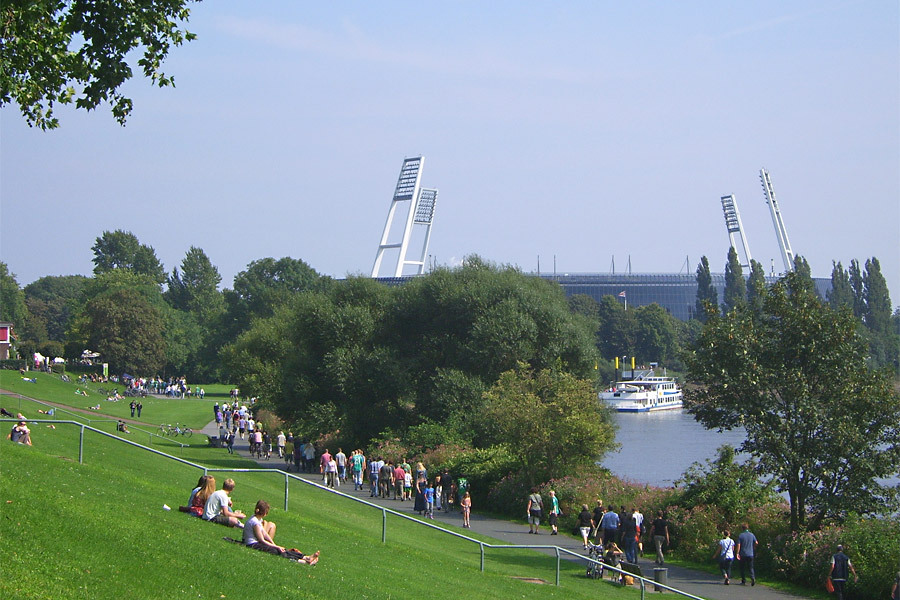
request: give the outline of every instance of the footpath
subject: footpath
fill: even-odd
[[[733,568],[731,585],[725,586],[719,576],[703,572],[667,564],[669,586],[708,600],[798,600],[803,597],[779,591],[758,583],[751,587],[749,579],[746,586],[741,585],[737,565]],[[564,534],[561,529],[560,535],[551,537],[549,527],[542,524],[539,536],[528,534],[528,526],[479,515],[478,507],[474,505],[471,516],[471,531],[515,545],[555,545],[573,552],[583,553],[581,540]],[[352,482],[348,481],[335,489],[340,492],[395,511],[416,515],[412,502],[370,497],[369,484],[365,481],[363,491],[354,491]],[[248,441],[236,437],[233,449],[235,453],[256,462],[262,467],[285,469],[285,462],[275,452],[269,460],[258,460],[250,456]],[[435,510],[434,523],[462,527],[462,517],[459,511],[446,512]],[[638,560],[644,577],[653,579],[655,551],[647,549],[645,543],[645,555]],[[199,432],[211,436],[218,436],[218,428],[213,420]],[[322,474],[293,473],[301,478],[322,484]],[[652,594],[652,586],[648,585],[648,594]],[[671,598],[678,596],[666,592]]]

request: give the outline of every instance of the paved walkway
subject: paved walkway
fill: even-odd
[[[668,585],[696,596],[711,600],[779,600],[798,599],[802,597],[775,590],[761,584],[741,586],[736,566],[733,570],[732,584],[728,586],[723,585],[721,578],[707,573],[666,564],[668,571]],[[574,552],[582,553],[581,540],[566,535],[549,536],[549,528],[542,525],[539,536],[528,534],[528,526],[482,516],[475,505],[470,521],[471,530],[511,544],[524,545],[537,544],[558,546]],[[336,488],[341,492],[396,511],[414,514],[412,502],[370,497],[368,482],[364,483],[364,491],[354,491],[352,482],[348,482]],[[451,512],[435,511],[434,522],[462,527],[462,517],[458,511]],[[652,579],[653,574],[655,551],[650,551],[638,560],[645,577]],[[235,453],[251,460],[248,441],[236,437],[234,447]],[[270,468],[284,468],[285,463],[275,452],[270,459],[256,461],[262,466]],[[202,429],[202,433],[212,436],[218,435],[218,429],[214,421]],[[299,473],[299,477],[322,484],[322,475]],[[648,586],[648,594],[652,588]]]

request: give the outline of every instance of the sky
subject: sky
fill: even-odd
[[[370,275],[403,158],[424,155],[423,185],[439,190],[429,250],[429,263],[454,266],[471,253],[530,272],[592,272],[666,273],[693,272],[704,254],[715,271],[723,272],[729,243],[719,197],[735,193],[753,258],[777,272],[784,270],[758,173],[767,168],[793,250],[807,258],[815,276],[829,277],[833,262],[878,257],[895,305],[900,305],[900,14],[897,1],[473,2],[250,2],[219,0],[192,4],[188,27],[199,39],[172,50],[163,70],[175,77],[176,88],[158,89],[137,74],[123,89],[134,101],[134,113],[122,128],[104,106],[90,113],[59,106],[60,129],[47,132],[28,127],[14,104],[0,108],[0,256],[22,286],[46,275],[91,274],[94,242],[105,230],[125,229],[153,248],[168,271],[179,266],[192,245],[203,249],[220,271],[224,288],[254,259],[291,256],[330,276]]]

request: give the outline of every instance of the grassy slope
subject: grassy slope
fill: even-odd
[[[20,598],[263,598],[406,598],[423,594],[436,598],[597,598],[633,598],[635,592],[584,578],[582,567],[563,562],[562,588],[513,580],[509,575],[538,577],[553,582],[555,560],[529,551],[487,551],[486,574],[480,573],[477,546],[396,517],[388,518],[388,544],[382,545],[380,512],[300,483],[291,483],[289,512],[283,512],[284,478],[265,474],[235,473],[238,486],[233,495],[236,507],[248,512],[260,497],[274,505],[271,517],[279,526],[276,541],[309,552],[319,548],[324,556],[318,567],[310,568],[222,541],[224,535],[238,536],[240,532],[200,521],[176,511],[163,511],[163,503],[173,507],[184,502],[199,473],[193,469],[97,435],[87,441],[84,466],[69,458],[73,444],[77,453],[77,430],[70,426],[42,432],[40,445],[32,448],[5,443],[0,446],[3,467],[0,476],[0,551],[6,575],[0,581],[0,596]],[[217,472],[219,481],[228,475]]]
[[[71,382],[63,382],[57,375],[29,372],[27,377],[36,379],[37,383],[26,382],[18,371],[0,370],[0,388],[22,395],[81,409],[100,404],[101,409],[93,419],[101,419],[101,414],[115,418],[130,418],[129,399],[113,402],[107,401],[105,396],[95,392],[98,387],[111,388],[106,384],[97,385],[91,384],[83,385]],[[196,429],[202,428],[213,419],[213,404],[228,398],[228,386],[224,384],[211,384],[203,387],[208,390],[205,399],[174,399],[149,397],[142,399],[143,407],[141,421],[154,430],[160,423],[172,423],[179,422]],[[18,400],[4,398],[1,405],[12,413],[17,410]],[[76,394],[76,390],[87,391],[87,397]],[[70,414],[62,413],[59,418],[71,418]],[[31,417],[37,416],[24,411],[24,405],[22,412]],[[125,387],[115,385],[121,393]]]

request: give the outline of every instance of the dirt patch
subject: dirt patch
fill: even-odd
[[[548,584],[548,582],[544,580],[539,578],[521,577],[513,577],[511,578],[526,582],[537,584]]]

